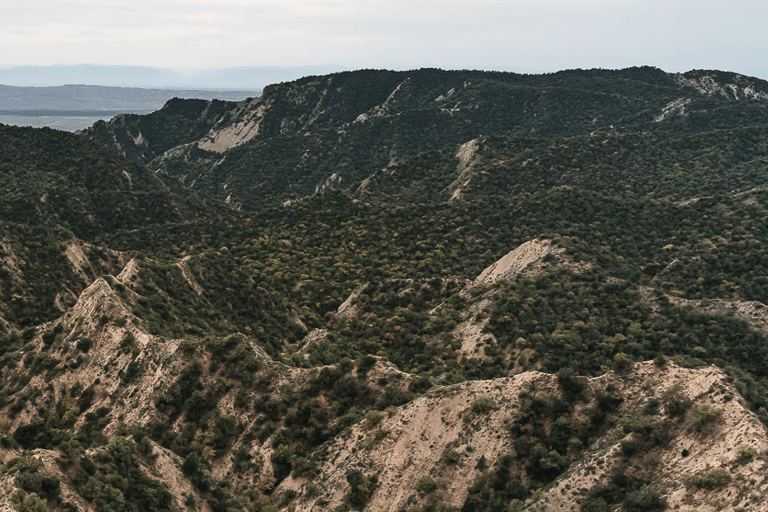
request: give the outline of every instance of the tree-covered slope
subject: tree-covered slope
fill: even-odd
[[[768,85],[760,80],[727,73],[694,71],[678,76],[647,67],[621,70],[576,70],[544,75],[461,71],[422,70],[403,72],[365,70],[303,79],[266,88],[262,97],[242,103],[171,101],[161,111],[145,116],[124,116],[85,131],[85,135],[196,189],[211,193],[232,206],[253,209],[303,197],[328,187],[354,189],[372,174],[431,151],[455,152],[458,146],[483,135],[546,140],[599,133],[623,133],[627,131],[648,131],[679,135],[764,125],[767,119]]]
[[[261,98],[240,103],[172,101],[156,114],[101,123],[84,134],[135,160],[132,165],[81,139],[38,130],[7,131],[9,169],[0,199],[26,207],[30,215],[3,218],[0,263],[0,463],[0,506],[95,510],[192,509],[219,511],[338,510],[587,511],[762,508],[768,431],[768,206],[764,82],[737,75],[699,71],[674,76],[649,67],[619,71],[579,70],[538,76],[429,70],[398,72],[363,71],[304,79],[268,88]],[[189,189],[207,200],[213,195],[233,208],[211,212]],[[54,192],[86,206],[48,209]]]
[[[116,156],[100,146],[75,135],[54,130],[40,130],[2,125],[0,129],[0,187],[3,191],[0,207],[0,218],[8,222],[64,227],[81,238],[89,238],[122,228],[131,229],[147,223],[180,222],[192,218],[205,208],[202,201],[175,183],[166,184],[148,169]]]
[[[12,331],[54,319],[73,304],[82,290],[101,274],[112,272],[127,262],[124,254],[90,244],[106,234],[166,223],[183,223],[213,211],[202,199],[175,182],[165,183],[150,170],[114,155],[98,145],[70,133],[46,129],[23,128],[0,125],[0,241],[3,263],[0,274],[0,318],[4,329]]]

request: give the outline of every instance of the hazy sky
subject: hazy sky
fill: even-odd
[[[699,68],[720,69],[762,76],[768,75],[768,50],[764,25],[768,17],[768,3],[764,0],[445,0],[65,0],[1,0],[0,43],[2,65],[96,64],[121,64],[181,68],[217,68],[235,66],[336,64],[349,68],[378,68],[407,69],[425,67],[551,71],[569,68],[620,68],[635,65],[653,65],[672,72]]]

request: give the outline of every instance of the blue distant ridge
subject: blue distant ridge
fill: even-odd
[[[144,115],[152,112],[152,110],[59,110],[37,109],[7,110],[0,109],[0,115],[9,115],[27,117],[98,117],[107,116],[111,117],[122,114],[135,114]]]

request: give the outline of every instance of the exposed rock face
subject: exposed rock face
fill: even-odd
[[[495,283],[502,279],[512,280],[519,274],[524,271],[535,272],[534,267],[541,267],[545,257],[551,254],[556,255],[562,253],[563,250],[554,245],[548,240],[532,240],[521,245],[506,255],[498,261],[483,271],[475,280],[475,284],[483,284],[487,285]]]
[[[357,308],[354,303],[354,302],[359,296],[367,287],[366,285],[354,289],[347,298],[338,308],[336,314],[337,317],[341,318],[353,316],[356,316],[358,312]]]
[[[696,76],[698,73],[693,72],[691,73],[673,75],[674,79],[682,86],[691,87],[701,94],[709,96],[717,95],[732,100],[764,100],[768,99],[768,93],[755,88],[755,84],[751,83],[744,77],[736,74],[733,78],[735,83],[721,83],[716,77],[709,74],[703,74]]]
[[[574,458],[570,467],[537,501],[530,499],[525,503],[537,511],[578,510],[578,504],[597,483],[607,483],[611,476],[620,471],[643,480],[667,498],[671,510],[746,510],[768,490],[768,482],[762,475],[763,461],[756,459],[743,463],[734,463],[740,448],[751,448],[762,454],[768,447],[767,431],[754,414],[750,412],[722,372],[714,368],[684,369],[670,363],[662,367],[649,362],[636,364],[625,374],[610,373],[587,381],[587,396],[611,386],[623,402],[615,416],[619,426],[624,420],[644,418],[664,442],[627,457],[622,450],[622,441],[639,440],[638,434],[627,434],[617,427],[606,430],[582,453]],[[537,372],[527,372],[511,378],[471,382],[436,389],[395,411],[376,425],[361,423],[331,445],[320,469],[321,493],[315,498],[298,500],[296,510],[332,509],[343,503],[349,490],[345,477],[349,470],[360,470],[366,475],[377,475],[379,481],[364,510],[393,512],[422,503],[425,498],[418,488],[419,478],[429,475],[436,483],[439,503],[459,508],[463,505],[469,487],[478,479],[490,477],[477,467],[480,459],[491,461],[513,452],[515,439],[510,433],[510,424],[518,415],[521,391],[558,395],[560,391],[556,376]],[[652,398],[662,402],[666,399],[689,401],[690,406],[683,415],[675,417],[663,410],[656,415],[644,414]],[[726,470],[734,483],[712,490],[699,488],[691,482],[714,469]],[[719,417],[699,432],[690,426],[701,407],[710,407]],[[480,397],[491,397],[496,408],[486,415],[473,411],[473,404]],[[281,484],[280,489],[302,491],[305,481],[291,478]],[[444,457],[446,449],[458,453],[458,463],[446,463]],[[757,482],[744,493],[736,482]]]
[[[198,142],[198,147],[205,150],[217,153],[223,153],[233,148],[243,144],[256,137],[259,133],[259,128],[266,111],[266,107],[262,105],[258,105],[254,108],[250,108],[251,103],[257,102],[254,100],[242,104],[239,111],[236,115],[239,119],[231,124],[223,124],[223,126],[215,126],[210,129],[209,133]]]
[[[661,367],[649,361],[583,381],[585,390],[571,417],[585,419],[599,394],[610,389],[622,402],[588,444],[571,453],[563,475],[524,502],[532,511],[575,510],[592,489],[621,472],[660,493],[674,510],[752,510],[768,489],[768,481],[763,476],[763,455],[768,449],[768,437],[764,425],[749,410],[725,374],[716,368],[684,369],[670,362]],[[492,478],[495,461],[516,451],[512,426],[520,415],[521,393],[559,397],[563,392],[557,376],[533,371],[504,378],[437,387],[409,403],[362,420],[331,441],[317,459],[316,493],[306,493],[309,480],[291,476],[279,483],[272,495],[296,491],[295,510],[330,510],[350,499],[347,475],[356,470],[369,479],[371,493],[365,510],[394,512],[431,501],[460,509],[474,484]],[[136,260],[131,260],[117,278],[98,277],[66,314],[45,328],[61,327],[61,348],[54,348],[51,355],[67,361],[65,348],[87,338],[92,342],[83,363],[46,381],[40,374],[31,379],[25,389],[43,390],[53,403],[67,399],[63,391],[77,384],[94,389],[94,400],[75,425],[83,426],[86,414],[107,406],[111,412],[103,434],[113,440],[121,425],[147,426],[156,416],[155,398],[172,384],[193,359],[208,367],[208,356],[188,341],[149,335],[115,288],[138,275]],[[483,272],[473,285],[486,284],[534,270],[548,253],[560,258],[561,250],[548,240],[532,240],[516,249]],[[203,511],[210,510],[181,468],[182,458],[152,442],[156,462],[143,464],[142,471],[165,484],[180,505],[185,496],[193,496]],[[292,368],[271,360],[256,344],[250,346],[264,368],[260,371],[279,389],[297,391],[316,370]],[[237,444],[263,464],[254,487],[269,490],[276,482],[270,461],[276,449],[271,439],[240,439]],[[55,461],[59,452],[36,449],[30,455],[42,461],[44,474],[61,479],[62,496],[85,511],[95,507],[75,493],[71,478]],[[225,393],[216,405],[223,414],[233,415],[246,431],[255,425],[259,415],[234,407],[236,388]],[[369,382],[390,381],[395,375],[401,389],[407,389],[412,377],[379,360],[369,369]],[[227,479],[236,461],[230,452],[211,456],[211,476]],[[14,475],[0,476],[0,507],[10,510],[10,496],[15,491]],[[37,412],[28,407],[2,425],[7,433],[31,422]],[[716,469],[729,480],[714,488],[702,487],[701,480]],[[341,316],[354,315],[354,299],[364,290],[357,288],[337,313]],[[328,332],[316,329],[301,342],[304,346],[322,341]],[[0,460],[6,463],[22,454],[20,449],[1,448]],[[126,382],[125,372],[132,361],[143,370],[135,379]],[[478,314],[490,303],[491,297],[483,297],[467,311]],[[434,482],[434,489],[425,492],[424,477]],[[481,399],[493,405],[484,411],[476,406]],[[94,457],[106,447],[95,447],[87,452]],[[482,323],[470,315],[466,325]],[[644,426],[634,432],[629,426],[639,422]],[[707,422],[696,424],[701,414],[707,414]],[[517,477],[527,484],[529,477],[520,472]],[[643,449],[629,453],[633,442]],[[203,374],[204,385],[211,385],[210,377]],[[42,345],[40,332],[33,342]],[[752,450],[753,456],[739,458]]]
[[[669,116],[675,113],[679,115],[685,115],[685,107],[693,100],[689,98],[681,98],[671,102],[662,108],[662,114],[661,114],[655,118],[655,122],[659,123],[665,120]]]
[[[460,200],[462,197],[462,188],[468,186],[473,176],[472,167],[473,160],[480,149],[480,139],[474,139],[461,145],[456,153],[456,157],[459,162],[457,166],[457,172],[460,174],[448,188],[451,195],[451,200]]]

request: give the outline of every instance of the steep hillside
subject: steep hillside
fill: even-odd
[[[85,510],[147,508],[169,511],[182,504],[212,511],[243,507],[289,506],[304,510],[342,506],[370,510],[432,509],[441,506],[483,511],[494,502],[531,510],[574,509],[588,501],[613,505],[654,500],[684,510],[735,509],[762,501],[767,431],[726,374],[714,368],[684,369],[660,356],[654,363],[633,363],[624,353],[613,357],[612,370],[587,380],[562,369],[557,376],[513,367],[492,379],[433,385],[432,378],[404,373],[378,357],[368,356],[318,368],[301,368],[303,343],[324,343],[343,332],[345,326],[329,324],[330,331],[313,335],[271,358],[261,347],[259,335],[169,338],[148,333],[149,320],[136,316],[142,285],[141,261],[131,260],[118,275],[97,278],[62,317],[41,326],[3,359],[4,434],[0,442],[4,504],[22,510],[36,502]],[[549,243],[537,242],[507,255],[457,294],[478,297],[472,288],[493,284],[488,275],[539,274],[549,265],[568,265],[547,256]],[[358,292],[359,311],[343,310],[345,315],[370,319]],[[534,351],[518,344],[513,353],[534,363]],[[416,294],[412,283],[399,283],[397,296]],[[485,295],[481,300],[490,307],[504,296]],[[479,346],[487,358],[494,343],[485,339]],[[735,496],[737,482],[751,482]],[[458,361],[476,356],[461,350]]]
[[[295,491],[297,510],[332,509],[351,501],[365,502],[365,511],[394,511],[417,507],[424,510],[450,506],[464,510],[486,510],[494,500],[506,496],[517,511],[527,504],[532,511],[575,510],[586,501],[611,505],[624,504],[623,510],[635,510],[630,504],[648,502],[643,510],[662,510],[645,497],[665,496],[670,510],[750,510],[762,501],[768,482],[763,474],[765,464],[754,457],[768,448],[765,426],[743,408],[724,374],[709,369],[687,370],[670,364],[659,367],[649,362],[580,383],[582,398],[572,410],[560,401],[565,395],[563,381],[549,374],[528,371],[512,378],[479,381],[438,388],[376,420],[363,422],[329,447],[316,479],[290,478],[280,485],[283,492]],[[557,464],[569,467],[546,491],[532,493],[526,488],[559,472]],[[610,409],[614,422],[612,429],[594,425],[602,407]],[[559,443],[568,444],[568,454],[559,459],[548,450]],[[745,490],[739,482],[752,482]]]
[[[0,210],[0,219],[7,222],[64,227],[83,239],[121,229],[130,229],[146,223],[163,222],[180,222],[192,218],[204,207],[202,201],[173,182],[167,185],[149,170],[113,155],[98,145],[72,134],[53,130],[41,130],[0,125],[0,187],[4,190]]]
[[[655,340],[666,339],[666,351],[680,363],[698,368],[703,357],[748,368],[744,344],[765,345],[747,326],[714,316],[688,316],[681,324],[675,308],[645,309],[643,294],[633,294],[630,284],[600,277],[592,265],[577,262],[549,240],[524,243],[470,280],[389,279],[357,288],[348,300],[332,299],[338,311],[320,320],[300,297],[315,301],[312,279],[300,279],[286,302],[275,301],[280,281],[264,281],[253,291],[263,297],[258,316],[244,322],[237,311],[217,320],[200,310],[227,311],[210,294],[232,251],[237,260],[244,256],[236,247],[164,263],[136,259],[93,282],[61,317],[27,332],[24,339],[7,336],[3,367],[5,488],[9,500],[65,501],[89,510],[131,502],[159,510],[193,502],[211,510],[293,504],[299,508],[348,506],[387,510],[442,504],[482,511],[493,500],[513,506],[572,508],[587,498],[613,504],[646,498],[683,504],[689,511],[710,499],[729,504],[730,480],[755,479],[743,501],[761,493],[757,473],[766,446],[765,428],[736,393],[745,393],[751,408],[766,403],[760,367],[749,368],[758,381],[739,373],[727,375],[712,368],[684,370],[659,355],[656,363],[634,364],[625,351],[637,359],[661,349]],[[690,350],[682,330],[707,333],[708,345]],[[729,336],[741,338],[730,353],[707,353]],[[708,443],[719,432],[731,432],[733,442]],[[592,354],[572,360],[575,341]],[[234,282],[223,281],[218,289],[231,300]],[[295,241],[275,245],[290,253]],[[577,374],[603,375],[586,381]],[[532,308],[507,309],[521,302]]]
[[[46,129],[40,130],[0,125],[0,248],[3,264],[0,270],[0,324],[9,332],[52,320],[73,304],[82,290],[100,275],[112,272],[127,261],[127,254],[98,245],[98,238],[120,231],[167,224],[183,223],[218,211],[206,205],[205,201],[176,182],[165,183],[150,170],[110,153],[100,146],[70,133]]]
[[[309,78],[268,88],[261,98],[237,103],[174,100],[150,116],[125,116],[95,126],[82,136],[0,127],[3,139],[0,238],[0,506],[5,510],[200,510],[205,511],[382,510],[486,512],[568,510],[583,512],[728,511],[765,509],[768,408],[768,190],[764,82],[727,73],[697,71],[675,76],[649,67],[617,71],[570,71],[541,76],[429,70],[406,72],[364,71]],[[205,203],[230,204],[216,211]]]
[[[619,71],[569,71],[546,75],[428,70],[397,72],[367,70],[307,78],[266,88],[261,97],[241,103],[171,101],[162,110],[147,116],[121,116],[107,123],[97,123],[83,135],[185,183],[191,188],[213,194],[232,207],[254,209],[300,198],[328,188],[357,189],[366,179],[425,153],[436,151],[452,156],[458,146],[481,136],[499,135],[539,139],[641,130],[668,133],[693,133],[763,124],[768,120],[768,85],[760,80],[722,72],[693,72],[674,76],[653,68],[632,68]],[[432,189],[420,194],[422,200],[440,191]],[[439,183],[445,168],[431,177]]]

